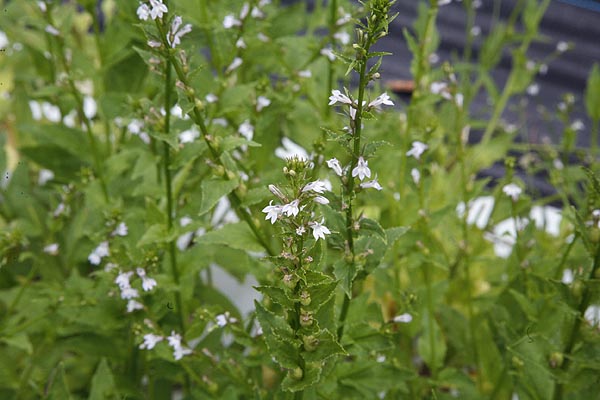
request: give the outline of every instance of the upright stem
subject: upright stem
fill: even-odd
[[[584,313],[589,306],[592,298],[592,291],[590,288],[589,281],[584,288],[578,308],[578,314],[575,319],[565,347],[563,353],[564,357],[564,361],[560,368],[563,373],[567,372],[571,362],[571,353],[578,337]],[[594,278],[600,265],[600,245],[597,245],[596,252],[594,257],[593,266],[588,277],[588,281]],[[564,383],[562,380],[557,380],[555,386],[553,400],[563,400]]]
[[[336,20],[337,0],[331,0],[330,5],[329,35],[329,41],[332,45],[334,41],[334,37],[336,26]],[[327,90],[325,98],[330,94],[333,88],[333,84],[334,70],[332,61],[328,60]],[[324,107],[327,116],[331,115],[331,107],[328,106]]]
[[[592,158],[594,165],[597,160],[598,154],[598,136],[600,132],[599,131],[599,123],[600,121],[596,119],[592,121],[591,138],[591,150]]]
[[[165,179],[165,184],[167,205],[166,209],[167,217],[167,227],[170,232],[173,225],[173,204],[172,181],[170,166],[170,149],[167,142],[163,142],[163,168]],[[179,289],[179,280],[180,280],[176,254],[175,241],[171,240],[168,245],[169,256],[173,281],[177,287],[175,298],[180,328],[183,336],[185,330],[184,317],[183,315],[181,295]],[[167,137],[170,135],[171,99],[172,92],[171,65],[171,60],[167,58],[165,68],[166,68],[165,75],[165,111],[164,132]]]

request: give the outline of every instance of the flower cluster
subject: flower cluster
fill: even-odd
[[[338,103],[350,105],[349,114],[352,120],[356,120],[356,115],[358,100],[352,100],[350,96],[341,92],[342,91],[335,89],[337,90],[332,90],[328,105],[334,105]],[[366,100],[361,103],[364,108],[366,104],[366,111],[370,111],[371,109],[376,108],[382,105],[394,106],[394,104],[387,93],[383,93],[372,101],[367,104]]]
[[[140,298],[139,292],[137,289],[132,287],[130,280],[133,275],[134,277],[134,271],[129,271],[127,272],[122,272],[116,277],[115,282],[121,291],[121,298],[127,300],[128,300],[127,308],[127,312],[130,313],[136,310],[143,309],[144,305],[134,299]],[[145,269],[141,268],[136,268],[135,274],[142,280],[142,289],[147,292],[153,290],[157,285],[156,280],[147,276]]]
[[[379,183],[376,175],[373,180],[362,182],[367,178],[371,178],[372,173],[368,165],[368,161],[364,159],[361,155],[358,159],[357,164],[351,171],[351,176],[354,178],[358,177],[361,182],[360,187],[364,189],[372,188],[379,191],[383,189]],[[342,177],[346,168],[342,168],[341,164],[336,158],[332,158],[326,162],[329,168],[331,168],[338,177]]]
[[[156,20],[157,18],[162,19],[163,15],[164,14],[168,13],[168,9],[162,0],[150,0],[150,6],[146,3],[140,3],[140,4],[137,10],[137,14],[139,19],[145,21],[149,19]]]
[[[182,345],[182,338],[180,334],[174,331],[171,331],[171,335],[166,338],[169,345],[173,350],[173,356],[175,360],[180,360],[186,355],[193,353],[191,349]],[[157,344],[165,339],[163,336],[151,333],[143,335],[143,342],[139,346],[140,349],[145,349],[150,350],[154,348]]]

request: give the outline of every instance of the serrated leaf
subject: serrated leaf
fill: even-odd
[[[368,273],[370,273],[379,266],[388,249],[388,245],[384,240],[377,236],[364,236],[359,238],[355,243],[355,249],[357,253],[366,254],[364,261],[364,270]]]
[[[385,231],[377,221],[367,218],[361,218],[359,222],[360,226],[361,234],[365,233],[369,235],[373,233],[380,236],[383,241],[387,242],[387,236]]]
[[[307,363],[314,362],[322,362],[331,357],[338,355],[344,355],[346,353],[342,347],[337,341],[332,333],[327,330],[322,330],[316,336],[319,342],[314,351],[310,352],[306,351],[302,353],[302,356]]]
[[[113,376],[107,362],[106,358],[103,357],[100,362],[93,377],[92,378],[89,400],[102,400],[115,398],[115,384]]]
[[[257,317],[265,335],[275,335],[290,342],[296,341],[294,332],[285,319],[272,313],[264,308],[259,302],[255,301]]]
[[[261,144],[247,139],[243,137],[227,136],[221,141],[219,149],[222,151],[229,151],[237,148],[241,146],[256,147],[261,147]]]
[[[385,146],[391,146],[390,142],[381,140],[382,141],[373,141],[368,143],[365,147],[363,154],[364,157],[368,157],[376,153],[376,152],[380,147]]]
[[[254,288],[260,292],[267,296],[275,303],[281,305],[285,309],[292,309],[294,306],[294,300],[288,297],[285,291],[281,288],[276,287],[272,286],[259,286]]]
[[[387,243],[390,247],[401,237],[407,232],[409,231],[410,227],[392,227],[394,228],[389,228],[385,230],[387,239]]]
[[[196,242],[200,244],[218,244],[227,246],[236,249],[255,252],[263,252],[264,250],[263,246],[258,242],[250,229],[245,223],[239,222],[241,223],[227,224],[218,230],[208,232],[204,235],[196,239]]]
[[[44,398],[51,400],[66,400],[72,398],[67,385],[65,373],[63,364],[61,361],[57,366],[52,372],[50,378],[48,388],[48,396]]]
[[[309,293],[311,298],[311,302],[309,305],[302,307],[308,310],[313,312],[317,311],[335,294],[335,290],[337,285],[337,281],[331,281],[333,282],[324,283],[307,287],[306,289]]]
[[[337,261],[334,265],[334,274],[339,281],[342,288],[348,297],[352,298],[352,284],[358,272],[357,267],[355,263],[349,263],[342,259]]]
[[[303,390],[313,385],[319,381],[322,370],[321,366],[315,363],[305,365],[304,373],[302,379],[297,379],[292,376],[293,371],[289,371],[288,373],[282,382],[281,385],[282,390],[287,391],[295,392]]]
[[[201,200],[200,209],[198,213],[199,216],[203,215],[212,209],[216,205],[220,198],[227,195],[238,186],[237,180],[231,180],[212,179],[208,180],[204,180],[201,185],[202,198]]]
[[[299,344],[297,340],[294,336],[294,332],[283,318],[275,315],[266,309],[259,303],[255,300],[256,313],[258,320],[263,331],[263,337],[267,346],[269,353],[276,361],[280,365],[285,368],[292,369],[299,367],[300,363],[300,359]]]
[[[140,247],[151,244],[158,244],[167,243],[175,239],[177,235],[173,232],[169,232],[164,224],[156,224],[149,227],[144,234],[137,243],[137,247]]]

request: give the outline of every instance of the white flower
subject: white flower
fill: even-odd
[[[537,96],[535,95],[539,94],[539,85],[535,83],[529,86],[528,86],[526,90],[528,95],[532,96]]]
[[[127,312],[130,313],[136,310],[140,310],[144,308],[143,304],[142,304],[136,300],[130,299],[127,304]]]
[[[226,72],[227,73],[229,73],[236,69],[241,65],[242,65],[243,61],[240,57],[235,57],[231,64],[227,67]]]
[[[257,103],[256,108],[259,113],[263,108],[268,107],[271,103],[271,101],[267,98],[264,96],[259,96],[257,99]]]
[[[346,32],[338,32],[333,35],[334,39],[338,40],[338,41],[344,45],[348,44],[350,41],[350,35]]]
[[[250,7],[248,3],[244,3],[242,6],[239,17],[242,20],[246,18],[250,10]]]
[[[230,14],[225,16],[223,22],[223,26],[225,29],[229,29],[235,26],[241,26],[241,21],[235,18],[234,14]]]
[[[403,313],[403,314],[396,316],[393,318],[393,322],[398,323],[408,323],[412,321],[413,317],[408,313]]]
[[[205,100],[209,103],[213,103],[217,101],[218,101],[218,98],[215,94],[211,93],[210,93],[205,96]]]
[[[339,26],[343,25],[351,21],[352,19],[352,18],[351,14],[347,13],[343,13],[345,14],[336,21],[336,25]]]
[[[374,179],[370,181],[364,182],[360,184],[360,187],[365,189],[368,188],[372,188],[377,190],[380,191],[383,189],[381,185],[378,182],[376,177],[375,179]]]
[[[43,251],[48,254],[55,256],[58,255],[59,246],[58,243],[53,243],[44,247]]]
[[[168,9],[166,5],[162,3],[162,0],[150,0],[150,3],[152,7],[152,9],[150,12],[151,17],[154,21],[157,18],[161,18],[162,20],[163,14],[168,12]]]
[[[314,199],[314,200],[316,203],[324,205],[329,204],[329,201],[326,197],[322,196],[316,196]]]
[[[42,111],[40,103],[36,101],[31,100],[28,102],[32,116],[32,118],[37,121],[41,119],[42,117]]]
[[[447,84],[444,82],[432,82],[430,86],[430,93],[440,95],[445,92],[447,88]]]
[[[121,290],[121,298],[124,299],[130,299],[137,298],[139,297],[139,293],[137,289],[131,287],[127,287]]]
[[[313,230],[313,236],[317,241],[319,238],[324,239],[326,234],[331,234],[330,230],[325,226],[323,225],[324,219],[322,219],[320,223],[316,221],[310,222],[308,224]]]
[[[104,241],[99,244],[92,252],[88,257],[89,262],[94,265],[99,265],[101,261],[101,259],[109,255],[109,246],[107,241]]]
[[[308,152],[302,147],[288,138],[284,136],[281,141],[283,145],[275,149],[275,155],[282,159],[296,157],[308,160],[310,158]]]
[[[190,143],[191,143],[200,136],[200,132],[196,126],[194,125],[189,129],[182,132],[178,134],[178,137],[181,144]]]
[[[188,355],[192,353],[192,350],[188,348],[179,346],[181,347],[179,347],[175,348],[173,354],[175,360],[179,360],[184,357],[182,356]]]
[[[147,21],[150,16],[150,9],[147,4],[141,2],[137,10],[137,15],[140,20]]]
[[[412,156],[416,159],[419,160],[421,155],[425,152],[424,151],[428,149],[428,145],[419,141],[416,141],[412,143],[412,148],[405,154],[408,156]]]
[[[243,38],[241,36],[236,42],[235,47],[241,49],[246,49],[247,47],[247,46]]]
[[[306,231],[305,227],[303,225],[296,228],[296,233],[298,236],[302,236]]]
[[[66,208],[65,204],[61,202],[58,205],[54,211],[53,214],[54,217],[57,217],[64,213],[64,212]],[[99,264],[99,261],[98,262]]]
[[[47,119],[52,122],[56,123],[61,121],[61,115],[60,108],[47,102],[43,102],[41,105],[41,110],[46,119]]]
[[[216,318],[217,325],[221,328],[225,326],[229,323],[236,323],[237,319],[233,317],[231,317],[229,311],[225,312],[225,313],[217,315]]]
[[[148,46],[152,48],[158,48],[162,46],[162,43],[160,41],[154,40],[148,40],[147,43]]]
[[[378,106],[382,104],[386,105],[393,106],[394,104],[390,99],[389,95],[387,93],[383,93],[374,100],[369,103],[369,107],[373,107]]]
[[[324,182],[319,180],[316,180],[305,185],[303,189],[302,188],[302,192],[313,191],[316,193],[322,194],[326,190],[326,186]]]
[[[263,12],[257,7],[253,7],[251,12],[251,16],[258,19],[262,18],[265,16]]]
[[[123,222],[121,222],[115,229],[111,234],[113,236],[126,236],[128,233],[128,229],[127,225]]]
[[[596,326],[600,324],[600,306],[596,305],[590,305],[586,310],[584,314],[584,317],[591,325]]]
[[[342,176],[343,173],[342,168],[339,162],[336,158],[332,158],[326,162],[329,168],[331,168],[338,176]]]
[[[47,25],[45,28],[45,32],[46,32],[54,36],[59,36],[60,34],[60,33],[55,27],[51,25]]]
[[[144,291],[149,291],[153,289],[153,288],[157,286],[157,282],[155,279],[148,277],[144,276],[143,278],[142,276],[142,287]]]
[[[182,23],[182,19],[180,16],[176,16],[173,20],[170,30],[167,34],[167,41],[172,48],[174,48],[181,43],[181,37],[188,33],[192,30],[192,24],[187,24],[181,27]]]
[[[174,331],[172,331],[170,336],[167,337],[168,342],[171,347],[177,347],[181,346],[181,339],[182,339],[181,335],[177,333]]]
[[[470,31],[472,36],[479,36],[481,33],[481,27],[477,26],[473,26]]]
[[[332,50],[331,48],[323,48],[322,50],[321,48],[320,54],[328,58],[331,62],[335,61],[336,57],[336,56]]]
[[[460,93],[456,93],[454,97],[455,102],[458,107],[461,108],[463,107],[464,102],[464,98],[463,94]]]
[[[133,119],[127,126],[128,131],[132,134],[136,135],[140,134],[141,130],[143,127],[143,123],[142,121],[137,119]]]
[[[299,212],[299,201],[300,200],[296,199],[291,202],[283,206],[281,211],[288,217],[293,216],[297,216]]]
[[[577,131],[583,130],[585,127],[584,123],[579,119],[578,119],[574,121],[573,122],[570,126],[572,130]]]
[[[181,335],[173,331],[172,331],[170,336],[167,337],[168,343],[174,349],[173,355],[176,360],[180,360],[183,356],[191,354],[192,350],[181,345],[181,339],[182,341]]]
[[[329,101],[328,105],[333,105],[339,102],[347,104],[352,104],[352,103],[351,99],[340,91],[338,90],[332,90],[332,94],[329,98],[330,102]]]
[[[420,173],[418,169],[414,168],[411,171],[411,175],[414,183],[416,184],[414,185],[418,185],[420,181]]]
[[[522,192],[522,189],[514,183],[510,183],[510,184],[505,185],[502,190],[507,196],[512,198],[513,201],[518,201],[519,197]]]
[[[130,287],[130,283],[129,278],[133,275],[133,271],[130,271],[126,272],[122,272],[116,277],[115,282],[119,287],[122,291],[123,290]]]
[[[302,71],[298,71],[298,76],[302,78],[308,78],[312,77],[312,72],[309,70],[300,70]]]
[[[559,41],[556,46],[556,50],[560,53],[566,52],[569,48],[569,44],[567,42],[563,41]]]
[[[438,6],[443,6],[451,3],[452,0],[438,0]]]
[[[572,283],[574,279],[573,271],[572,270],[567,268],[567,269],[564,270],[563,273],[561,280],[562,283],[567,284],[567,285]]]
[[[144,342],[138,347],[141,349],[146,349],[150,350],[154,348],[156,344],[165,339],[164,338],[164,337],[150,333],[151,334],[148,334],[144,335]]]
[[[257,37],[261,42],[265,42],[265,43],[269,41],[270,40],[268,36],[261,32],[260,31],[257,35]]]
[[[361,181],[366,177],[370,178],[371,176],[371,172],[368,166],[368,161],[365,161],[363,157],[361,156],[358,161],[357,165],[352,171],[352,177],[354,177],[358,176]]]
[[[265,220],[269,220],[270,219],[272,224],[274,224],[279,216],[282,212],[282,207],[281,205],[277,205],[273,206],[272,204],[272,200],[271,200],[268,206],[267,206],[261,211],[267,214],[265,218]]]
[[[238,133],[239,133],[248,140],[252,140],[254,132],[254,128],[252,124],[250,124],[249,120],[245,120],[239,127],[238,129]]]
[[[39,171],[38,180],[38,184],[41,186],[45,185],[48,181],[52,180],[55,176],[53,172],[53,171],[46,169],[42,169]]]
[[[47,7],[45,2],[43,1],[39,1],[37,2],[38,6],[43,13],[45,13],[47,11]]]

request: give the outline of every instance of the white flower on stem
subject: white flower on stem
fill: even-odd
[[[146,349],[150,350],[154,348],[156,344],[165,339],[164,338],[163,336],[157,335],[151,333],[149,334],[145,334],[144,337],[144,342],[138,347],[141,349]]]
[[[556,50],[560,53],[564,53],[565,52],[569,49],[569,45],[567,42],[563,41],[559,41],[556,46]]]
[[[584,318],[593,326],[595,326],[600,325],[600,306],[598,305],[590,305],[586,310],[584,313]]]
[[[365,189],[370,188],[376,189],[376,190],[380,191],[384,188],[378,183],[377,178],[378,177],[374,177],[376,178],[370,181],[364,182],[360,184],[360,187]]]
[[[351,21],[352,19],[352,18],[351,14],[347,13],[345,13],[336,21],[336,25],[339,26],[343,25]]]
[[[333,37],[342,44],[345,45],[349,43],[351,38],[350,39],[350,35],[346,32],[338,32],[334,34]]]
[[[52,122],[53,122],[57,123],[61,121],[61,112],[59,107],[47,102],[43,102],[41,105],[41,109],[43,114],[45,118]]]
[[[257,99],[256,110],[259,112],[266,107],[267,107],[271,104],[271,100],[264,96],[259,96]]]
[[[332,49],[327,47],[320,50],[320,54],[328,58],[331,62],[335,61],[336,57],[336,56],[332,50]]]
[[[58,243],[53,243],[44,247],[43,251],[48,254],[51,255],[55,256],[58,255],[59,247]]]
[[[533,96],[535,96],[539,94],[539,85],[536,83],[533,84],[527,87],[526,91],[528,95]]]
[[[192,350],[188,348],[182,346],[181,343],[182,338],[180,334],[179,334],[174,331],[172,331],[170,336],[167,337],[168,343],[174,349],[173,355],[176,360],[180,360],[183,356],[191,354]]]
[[[567,284],[567,285],[572,283],[574,279],[574,275],[572,270],[567,268],[568,269],[563,270],[563,274],[561,280],[562,283]]]
[[[55,27],[51,25],[47,25],[45,28],[45,32],[46,32],[54,36],[59,36],[60,34],[60,33]]]
[[[324,219],[322,219],[320,223],[316,221],[310,222],[307,224],[311,227],[313,231],[313,236],[317,241],[319,238],[324,239],[326,234],[331,234],[330,230],[325,226],[323,225]]]
[[[302,78],[308,78],[312,77],[312,72],[309,70],[300,70],[302,71],[298,71],[298,76]]]
[[[246,49],[247,47],[247,46],[243,38],[241,36],[236,42],[235,47],[241,49]]]
[[[88,257],[89,262],[94,265],[99,265],[101,261],[101,259],[109,255],[109,246],[107,241],[103,241],[96,247]]]
[[[298,236],[302,236],[306,231],[305,227],[303,225],[296,228],[296,233]]]
[[[53,214],[54,217],[57,217],[61,215],[65,212],[66,208],[65,204],[61,202],[58,205],[54,211]],[[98,262],[99,264],[99,259]],[[97,265],[96,263],[95,265]]]
[[[514,183],[510,183],[510,184],[505,185],[502,190],[509,197],[514,201],[518,201],[519,197],[522,192],[522,189]]]
[[[314,199],[314,200],[316,203],[324,205],[329,204],[330,201],[325,197],[323,196],[316,196]]]
[[[430,86],[430,91],[432,94],[441,95],[446,92],[447,86],[448,85],[444,82],[439,82],[435,81],[437,82],[432,82]]]
[[[40,103],[32,100],[28,102],[32,116],[33,119],[37,121],[41,119],[43,115],[42,116],[42,111]]]
[[[137,15],[140,20],[145,21],[149,19],[151,10],[150,9],[147,4],[143,3],[140,3],[139,7],[137,9]]]
[[[113,236],[121,236],[123,237],[127,235],[128,233],[128,229],[127,225],[123,222],[121,222],[115,229],[111,234]]]
[[[412,156],[416,159],[419,160],[421,155],[428,149],[428,145],[419,141],[415,141],[412,143],[412,147],[406,154],[406,156]]]
[[[45,2],[46,1],[38,1],[37,3],[40,10],[44,13],[47,11],[47,6]]]
[[[217,325],[222,328],[223,327],[230,323],[236,323],[237,319],[233,317],[231,317],[229,312],[227,310],[225,313],[217,315],[215,318],[216,318]]]
[[[338,176],[342,176],[343,173],[342,168],[339,162],[336,158],[332,158],[332,159],[326,161],[327,164],[329,168],[331,168]]]
[[[308,152],[301,146],[284,136],[281,141],[282,144],[283,145],[275,149],[275,155],[282,159],[286,159],[296,157],[308,160],[310,158]]]
[[[225,72],[228,73],[232,72],[240,66],[241,66],[243,62],[242,58],[238,57],[235,57],[231,64],[228,66]]]
[[[470,31],[472,36],[476,37],[480,35],[482,30],[481,31],[481,27],[477,26],[473,26]]]
[[[234,14],[229,14],[224,17],[223,23],[223,27],[226,29],[230,29],[235,26],[241,26],[241,21],[235,18]]]
[[[252,124],[248,121],[250,120],[246,120],[239,126],[238,130],[238,134],[239,133],[248,140],[252,140],[254,132],[254,128]]]
[[[298,215],[299,211],[299,201],[300,200],[296,199],[291,202],[285,205],[283,205],[282,209],[282,213],[289,217],[292,216],[294,217]]]
[[[121,298],[124,299],[132,299],[137,298],[139,297],[139,293],[137,289],[131,287],[127,287],[121,290]]]
[[[45,185],[50,180],[54,179],[55,175],[54,175],[53,171],[46,169],[42,169],[39,171],[38,180],[38,185],[41,186]]]
[[[271,224],[274,224],[278,218],[282,213],[282,206],[280,205],[272,205],[272,200],[271,200],[268,206],[267,206],[261,211],[267,214],[265,218],[265,220],[269,220],[270,218]]]
[[[147,43],[148,46],[152,48],[160,48],[162,45],[163,44],[159,41],[155,40],[148,40]]]
[[[460,93],[456,93],[454,97],[455,102],[458,107],[461,108],[463,107],[464,102],[464,98],[463,94]]]
[[[205,96],[205,100],[209,103],[214,103],[218,101],[218,97],[214,94],[212,93],[210,93]]]
[[[326,185],[323,181],[317,180],[307,184],[303,187],[302,192],[312,191],[316,193],[323,194],[327,187]]]
[[[178,138],[180,143],[183,144],[187,143],[191,143],[200,136],[200,132],[196,126],[195,125],[190,128],[178,134]]]
[[[155,287],[157,286],[157,282],[155,279],[145,276],[143,277],[142,278],[142,287],[144,291],[150,291]]]
[[[371,176],[371,172],[368,166],[368,161],[364,160],[364,159],[361,155],[358,160],[357,166],[352,170],[352,177],[357,177],[357,175],[362,182],[365,178],[370,178]]]
[[[332,90],[332,94],[329,98],[330,102],[329,101],[328,105],[333,105],[339,102],[346,104],[352,104],[352,103],[351,99],[340,91],[338,90]]]
[[[177,360],[177,361],[183,358],[183,357],[192,353],[192,350],[186,347],[176,347],[178,348],[174,348],[173,355],[175,360]]]
[[[131,299],[130,299],[127,304],[127,312],[130,313],[134,311],[143,309],[145,307],[141,303],[135,300]]]
[[[403,314],[396,316],[393,318],[393,322],[398,323],[408,323],[412,321],[413,317],[408,313],[403,313]]]
[[[383,93],[374,100],[369,103],[369,107],[374,107],[378,106],[382,104],[386,105],[393,106],[394,104],[390,99],[389,95],[387,93]]]
[[[585,127],[584,123],[579,119],[578,119],[574,121],[573,122],[570,126],[572,130],[577,131],[583,130]]]
[[[257,38],[262,42],[269,42],[270,38],[268,36],[261,32],[260,31],[257,35]]]
[[[129,271],[127,272],[122,272],[116,277],[115,282],[119,287],[122,291],[123,290],[130,287],[130,278],[133,274],[133,271]]]
[[[260,19],[265,17],[265,15],[260,8],[256,7],[253,7],[251,13],[251,15],[253,18]]]
[[[419,184],[421,175],[419,170],[417,168],[413,168],[411,171],[411,176],[415,185],[417,185]]]
[[[151,17],[154,21],[157,17],[162,19],[164,13],[168,13],[168,9],[166,5],[164,4],[163,4],[162,0],[150,0],[150,5],[152,6],[152,10],[150,12]]]
[[[169,44],[172,48],[174,48],[181,43],[181,37],[188,33],[192,30],[192,24],[186,24],[181,28],[182,23],[182,19],[180,16],[176,16],[173,20],[171,27],[166,37]]]
[[[240,20],[242,20],[246,18],[250,10],[250,7],[248,3],[247,2],[242,5],[242,8],[239,16]]]

